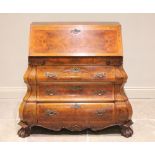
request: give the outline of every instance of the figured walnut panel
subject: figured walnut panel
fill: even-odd
[[[41,66],[37,67],[37,81],[38,83],[43,82],[63,81],[87,81],[85,82],[92,81],[99,81],[99,82],[103,81],[114,82],[115,80],[115,69],[114,67],[92,66],[79,66],[75,65],[77,66]]]
[[[63,102],[91,102],[95,101],[96,102],[100,102],[105,101],[103,102],[110,101],[114,101],[114,85],[112,84],[94,83],[79,83],[81,82],[71,83],[68,82],[64,83],[58,82],[56,83],[49,83],[39,84],[37,87],[37,101],[40,102],[56,102],[54,101]]]
[[[32,56],[121,56],[122,54],[121,38],[120,29],[120,25],[107,26],[105,25],[70,25],[66,26],[62,25],[60,27],[56,25],[50,25],[46,26],[42,25],[32,25],[31,27],[30,42],[30,51],[29,55]]]
[[[59,130],[62,128],[66,128],[73,131],[78,131],[82,130],[86,128],[99,129],[109,125],[113,123],[115,123],[114,120],[115,114],[114,107],[114,103],[64,103],[39,103],[38,105],[37,103],[37,108],[38,124],[54,130]]]

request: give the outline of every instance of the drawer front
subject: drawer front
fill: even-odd
[[[31,28],[30,41],[30,56],[121,56],[122,54],[121,37],[120,30],[120,26],[118,25],[114,26],[100,25],[57,25],[41,26],[37,26],[33,25]]]
[[[29,63],[30,65],[41,66],[49,66],[53,65],[52,66],[60,65],[64,66],[62,65],[83,65],[88,66],[86,65],[93,66],[97,65],[106,66],[118,66],[122,65],[123,59],[124,58],[120,56],[112,57],[91,57],[87,56],[83,57],[68,57],[64,56],[66,57],[29,57]]]
[[[115,81],[115,68],[113,67],[95,66],[38,66],[37,69],[37,83],[42,82],[59,81]]]
[[[63,83],[60,82],[56,83],[51,83],[41,84],[37,86],[37,101],[39,102],[46,101],[50,101],[69,102],[73,101],[78,102],[78,101],[82,102],[82,101],[86,102],[86,101],[90,102],[97,101],[101,102],[104,101],[113,101],[114,99],[114,85],[110,84],[97,83],[91,82],[93,83]]]
[[[38,123],[45,126],[45,127],[54,128],[54,127],[59,128],[69,128],[72,130],[79,130],[85,128],[103,127],[104,126],[114,122],[115,115],[114,110],[114,103],[40,103],[38,104],[37,105],[37,109]]]

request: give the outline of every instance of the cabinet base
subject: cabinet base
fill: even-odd
[[[124,124],[119,125],[120,127],[120,131],[121,135],[127,138],[131,137],[133,135],[133,131],[131,127],[132,123],[133,124],[132,120],[128,120],[130,121],[126,121]],[[26,122],[20,121],[19,124],[21,127],[21,129],[19,129],[18,133],[17,133],[19,137],[23,138],[28,137],[30,136],[31,132],[31,126],[27,125],[27,124]],[[115,126],[117,125],[112,125]],[[101,130],[96,130],[99,131]],[[55,132],[57,132],[56,130]],[[79,130],[78,132],[80,132]]]

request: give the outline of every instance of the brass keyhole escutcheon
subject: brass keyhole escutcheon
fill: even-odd
[[[104,78],[106,74],[104,73],[98,73],[94,76],[97,78]]]
[[[55,95],[55,91],[53,90],[47,90],[46,93],[47,95],[51,96]]]
[[[53,110],[48,109],[46,112],[47,115],[49,116],[53,116],[57,114],[57,112]]]
[[[51,72],[46,72],[45,75],[46,77],[51,78],[55,78],[56,76],[56,74]]]
[[[81,108],[80,104],[76,103],[71,106],[71,107],[75,109],[77,109]]]
[[[68,88],[71,90],[74,91],[82,90],[82,87],[80,86],[72,86]]]
[[[82,31],[76,28],[70,31],[72,34],[77,34],[81,32]]]
[[[106,91],[104,90],[97,90],[95,93],[96,95],[101,96],[106,94]]]
[[[73,72],[80,72],[80,68],[78,67],[74,67],[70,70]]]

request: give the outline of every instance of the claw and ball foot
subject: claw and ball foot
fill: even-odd
[[[133,131],[130,126],[134,123],[130,120],[130,121],[127,122],[122,125],[121,126],[121,135],[127,138],[132,136],[133,135]]]
[[[30,136],[31,130],[31,129],[26,123],[21,121],[20,123],[19,121],[19,125],[21,125],[21,129],[19,129],[18,133],[17,133],[19,137],[24,138]]]

